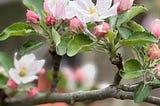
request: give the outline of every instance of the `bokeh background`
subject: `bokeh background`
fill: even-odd
[[[64,56],[62,61],[61,64],[61,68],[68,67],[72,68],[73,71],[84,66],[84,64],[91,64],[95,66],[94,70],[96,70],[96,73],[95,84],[103,84],[103,86],[107,86],[109,84],[113,82],[113,77],[117,70],[116,67],[111,64],[108,58],[105,54],[94,52],[89,52],[85,53],[81,53],[76,56],[72,57],[70,57]],[[26,9],[23,5],[21,1],[22,0],[0,0],[0,32],[6,27],[15,22],[23,21],[24,23],[26,20],[25,15]],[[134,2],[147,6],[149,8],[149,12],[146,14],[142,14],[135,18],[134,20],[135,20],[139,23],[143,24],[144,27],[149,30],[150,28],[150,24],[153,19],[155,19],[155,17],[160,18],[160,0],[138,0]],[[21,46],[26,40],[31,38],[36,39],[43,39],[37,36],[33,36],[31,37],[11,37],[8,39],[2,42],[0,42],[0,51],[4,51],[13,56],[15,52],[19,50]],[[93,103],[88,103],[84,104],[78,103],[74,105],[76,106],[126,106],[155,106],[147,103],[136,104],[132,101],[124,100],[108,99],[101,101],[97,101]],[[50,68],[52,61],[51,59],[50,61],[50,56],[47,50],[47,46],[43,46],[43,47],[35,51],[33,51],[37,56],[39,58],[44,58],[47,60],[46,67]],[[123,51],[129,48],[125,47],[120,50],[123,54],[123,59],[126,60],[133,57],[135,53],[131,50],[125,51]],[[134,83],[138,81],[139,80],[130,80],[129,82],[125,80],[122,80],[122,83]],[[160,96],[159,90],[154,90],[152,94],[158,96]],[[88,69],[92,70],[92,67]]]

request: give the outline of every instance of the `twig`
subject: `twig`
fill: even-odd
[[[55,91],[56,89],[57,84],[59,80],[58,74],[60,65],[60,63],[62,56],[57,55],[55,48],[55,46],[51,46],[49,50],[50,55],[51,54],[53,61],[53,69],[54,67],[53,72],[53,80],[52,87],[51,91]]]
[[[93,101],[98,100],[102,100],[108,98],[114,98],[123,100],[124,99],[133,100],[133,98],[134,94],[131,92],[127,92],[117,88],[116,86],[110,86],[104,89],[95,90],[91,91],[85,91],[70,93],[52,93],[51,95],[47,96],[46,95],[40,96],[33,98],[29,98],[25,97],[21,98],[12,98],[6,99],[5,104],[4,102],[3,106],[31,106],[44,103],[64,102],[69,103],[73,100],[75,101],[73,102],[84,102],[89,100]],[[145,101],[145,102],[150,103],[157,105],[159,105],[160,103],[160,98],[152,96],[149,96]]]

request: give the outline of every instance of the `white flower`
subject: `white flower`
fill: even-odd
[[[9,71],[9,74],[12,79],[18,84],[22,83],[24,84],[32,81],[38,78],[36,75],[41,69],[43,66],[45,62],[45,60],[35,60],[35,55],[33,54],[29,54],[25,55],[19,60],[16,59],[16,55],[15,54],[14,60],[14,64],[15,68],[11,68]]]
[[[117,15],[117,9],[119,5],[119,2],[118,2],[111,7],[112,1],[113,0],[97,0],[96,6],[92,1],[93,0],[75,0],[71,2],[70,1],[70,6],[71,4],[72,8],[75,8],[72,10],[76,10],[76,15],[82,22],[87,23],[93,21],[102,21],[107,18],[113,16]]]
[[[73,2],[69,0],[44,0],[44,10],[51,15],[52,15],[59,18],[66,19],[64,18],[70,19],[75,16],[73,9],[70,7],[70,2]]]

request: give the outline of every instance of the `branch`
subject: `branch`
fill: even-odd
[[[133,100],[133,98],[134,94],[131,92],[127,92],[119,89],[114,86],[110,86],[104,89],[95,90],[91,91],[82,91],[71,93],[53,93],[49,95],[38,96],[34,98],[29,98],[25,97],[11,98],[6,99],[5,104],[4,102],[3,106],[33,106],[39,104],[47,103],[60,102],[64,102],[72,104],[76,102],[82,102],[90,100],[92,101],[105,99],[107,98],[111,98],[122,99],[120,100],[126,99]],[[160,103],[160,98],[151,96],[150,96],[144,101],[150,103],[157,105],[159,105]]]
[[[114,78],[114,80],[113,84],[115,85],[119,85],[120,82],[122,78],[121,77],[119,73],[122,69],[123,70],[122,58],[121,54],[117,53],[119,54],[117,54],[113,57],[110,57],[110,60],[113,65],[116,65],[119,70],[117,72]]]
[[[59,80],[58,74],[59,70],[59,68],[62,56],[57,55],[56,51],[55,47],[56,48],[54,45],[50,47],[49,50],[50,55],[51,54],[53,62],[53,69],[54,67],[53,72],[53,80],[52,87],[51,91],[55,91],[57,84]]]

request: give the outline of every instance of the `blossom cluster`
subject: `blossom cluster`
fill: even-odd
[[[56,23],[56,21],[60,19],[69,21],[70,29],[71,31],[78,32],[80,28],[82,30],[87,28],[86,24],[90,22],[98,22],[101,24],[96,26],[95,25],[93,34],[98,37],[104,37],[110,28],[109,24],[105,22],[105,19],[110,17],[112,16],[116,16],[118,12],[129,10],[132,6],[134,0],[114,0],[114,3],[112,7],[112,0],[97,0],[97,3],[95,4],[91,1],[93,0],[84,0],[86,1],[78,0],[45,0],[44,3],[44,11],[47,12],[47,16],[45,17],[45,21],[48,26],[57,24]],[[27,10],[26,16],[28,21],[34,23],[38,23],[40,20],[39,16],[34,12],[30,10]]]

